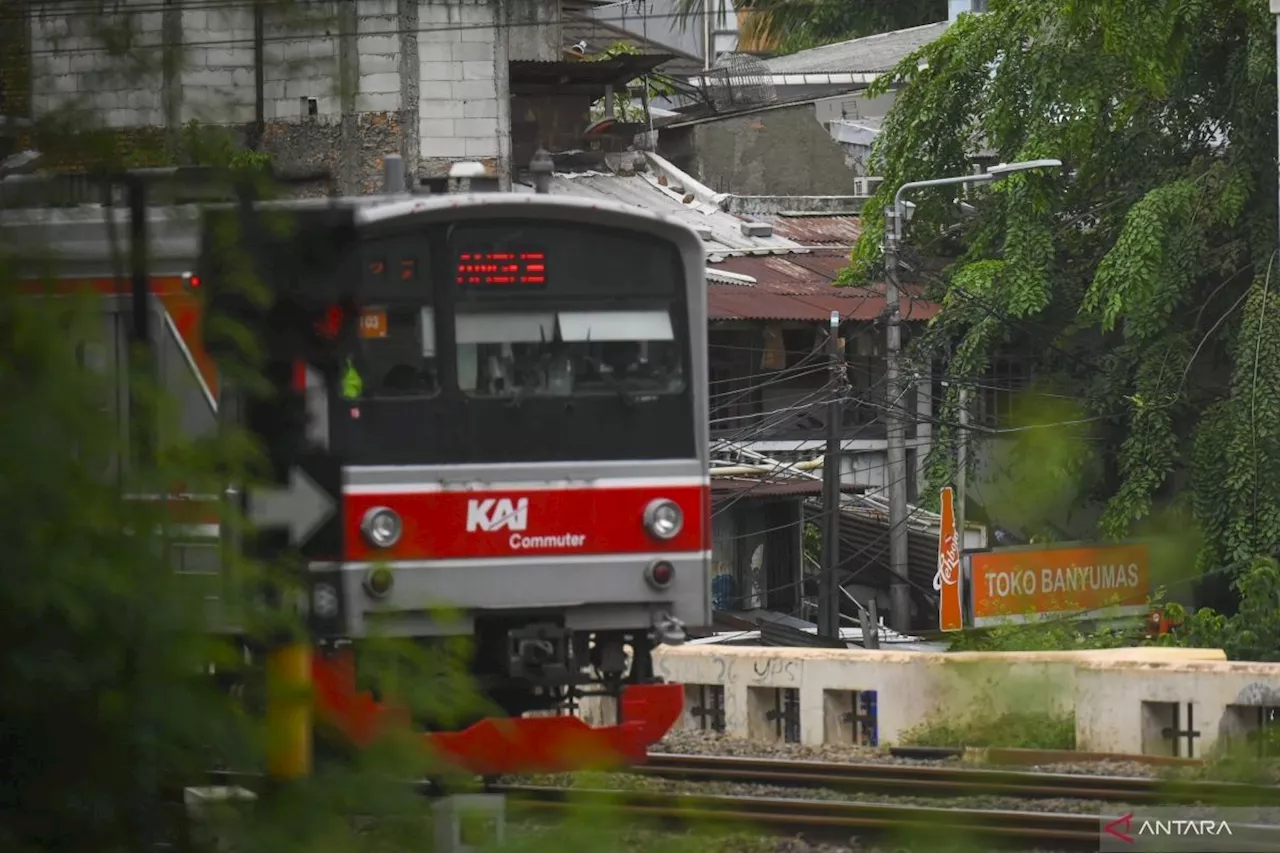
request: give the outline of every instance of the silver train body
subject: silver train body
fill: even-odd
[[[646,679],[649,647],[682,638],[681,627],[710,624],[708,430],[705,258],[699,237],[685,225],[625,206],[537,195],[484,194],[429,197],[393,196],[259,204],[258,215],[329,216],[343,222],[344,248],[283,285],[260,276],[301,305],[330,298],[308,293],[308,275],[358,305],[358,334],[346,352],[293,358],[292,380],[309,413],[307,457],[275,488],[311,491],[313,516],[298,522],[307,561],[313,622],[323,637],[473,635],[486,671],[501,683],[571,689],[589,662],[606,681],[621,678],[623,646],[632,647],[629,678]],[[245,424],[247,401],[220,379],[201,333],[214,278],[207,245],[217,214],[232,216],[236,208],[181,206],[148,209],[149,314],[153,354],[164,385],[181,406],[180,430],[192,438],[216,429],[222,420]],[[101,291],[100,335],[75,344],[87,369],[100,370],[111,385],[110,408],[122,435],[129,429],[127,353],[130,314],[128,213],[89,206],[0,211],[0,240],[9,251],[52,253],[59,278]],[[187,509],[175,527],[177,570],[208,586],[211,606],[216,606],[222,531],[213,506],[225,496],[167,495],[164,499]],[[436,605],[453,610],[448,621],[435,616]],[[517,697],[507,702],[512,711],[528,710]]]

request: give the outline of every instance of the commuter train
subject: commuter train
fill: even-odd
[[[557,196],[489,193],[148,208],[147,233],[152,353],[165,386],[180,402],[183,431],[199,436],[224,422],[245,425],[262,439],[275,467],[275,495],[249,490],[245,506],[262,525],[259,538],[302,555],[314,648],[312,674],[320,712],[358,744],[373,736],[389,709],[356,687],[352,649],[372,635],[433,640],[467,634],[474,642],[473,675],[501,715],[422,735],[464,767],[482,774],[562,769],[586,753],[635,760],[678,719],[684,688],[655,679],[650,655],[655,645],[683,640],[683,625],[709,625],[709,513],[704,252],[692,229],[638,209]],[[56,251],[63,285],[102,292],[102,338],[78,345],[86,364],[114,376],[112,409],[127,431],[129,390],[123,370],[133,301],[111,258],[129,258],[129,216],[117,210],[111,231],[103,207],[16,209],[2,213],[7,239]],[[219,496],[170,494],[164,499],[184,509],[175,552],[180,572],[216,574],[229,525],[219,524]],[[212,318],[230,315],[260,336],[274,397],[251,396],[226,380]],[[593,691],[619,697],[617,725],[591,726],[565,709]],[[235,257],[246,257],[271,297],[263,304],[241,294]]]

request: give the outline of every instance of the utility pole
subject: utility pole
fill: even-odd
[[[1280,0],[1270,0],[1269,7],[1271,12],[1276,18],[1276,52],[1278,61],[1277,72],[1277,81],[1280,85]],[[1280,111],[1277,116],[1280,117]]]
[[[887,468],[886,473],[889,504],[890,568],[891,574],[890,599],[892,628],[905,634],[910,628],[910,603],[908,573],[908,531],[907,524],[905,430],[900,407],[902,398],[900,372],[901,324],[898,273],[901,228],[898,205],[885,209],[886,232],[884,241],[886,322],[886,403],[884,410],[887,432]]]
[[[827,352],[830,370],[826,444],[823,473],[823,503],[825,518],[822,554],[822,580],[820,586],[820,605],[818,617],[818,636],[837,640],[840,635],[840,588],[838,583],[840,504],[842,402],[844,372],[839,333],[840,316],[838,311],[831,311],[827,344]]]
[[[132,376],[130,380],[130,422],[136,471],[146,469],[152,447],[151,427],[141,400],[142,394],[134,388],[134,384],[154,377],[154,358],[150,319],[150,286],[149,281],[147,184],[144,175],[130,172],[124,178],[130,215],[131,311],[130,331]]]
[[[958,392],[959,418],[959,442],[957,456],[957,473],[956,480],[957,492],[956,525],[959,551],[963,552],[965,545],[965,518],[969,432],[968,387],[963,385]]]

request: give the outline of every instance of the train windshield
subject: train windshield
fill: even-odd
[[[680,394],[685,388],[685,372],[670,313],[664,310],[616,310],[508,311],[460,313],[456,319],[458,388],[469,396],[490,398],[565,397],[619,395],[631,402],[653,401],[661,395]]]
[[[433,309],[406,305],[365,306],[361,312],[358,328],[358,343],[348,362],[340,372],[345,397],[381,398],[428,397],[436,395],[440,389],[440,378],[438,374]]]

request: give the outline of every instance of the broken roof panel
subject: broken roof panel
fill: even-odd
[[[949,25],[948,20],[935,23],[889,32],[810,49],[766,60],[764,64],[773,75],[789,74],[859,72],[883,72],[891,69],[907,56],[940,37]]]
[[[681,194],[668,187],[660,186],[656,178],[649,175],[616,175],[591,171],[578,173],[555,173],[550,188],[551,194],[602,198],[635,206],[678,219],[710,236],[704,241],[709,261],[713,262],[737,255],[787,253],[803,249],[800,243],[773,234],[766,236],[747,236],[743,227],[746,221],[724,211],[714,205],[699,202],[689,194]],[[515,187],[516,191],[529,192],[529,188]]]

